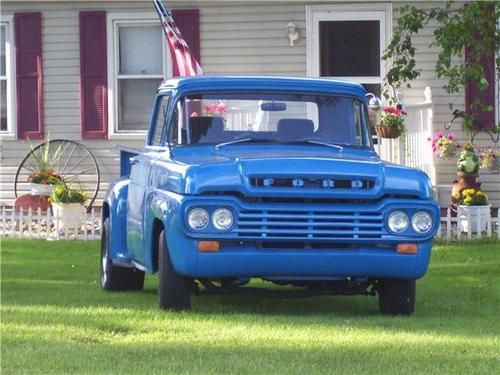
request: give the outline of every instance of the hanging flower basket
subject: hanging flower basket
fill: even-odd
[[[447,133],[444,131],[438,131],[430,138],[428,138],[428,141],[432,142],[432,151],[438,158],[443,159],[449,159],[455,157],[460,147],[458,143],[454,142],[454,134],[451,132]]]
[[[375,130],[378,136],[382,138],[387,138],[392,139],[397,138],[403,133],[405,129],[404,122],[404,118],[407,112],[403,111],[399,105],[397,109],[389,106],[384,108],[380,116],[380,122],[378,126],[375,126]]]
[[[480,168],[488,170],[493,173],[496,173],[500,171],[500,150],[496,150],[489,147],[487,148],[479,149]]]
[[[381,125],[383,126],[376,126],[375,129],[377,135],[381,138],[393,139],[398,138],[401,134],[401,132],[399,128],[391,126],[385,126]]]

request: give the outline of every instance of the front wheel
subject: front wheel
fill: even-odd
[[[413,313],[415,306],[416,284],[416,280],[394,279],[384,279],[379,281],[377,289],[379,298],[379,309],[381,314],[390,315],[409,315]]]
[[[159,268],[158,275],[158,297],[159,307],[163,309],[169,309],[178,311],[192,308],[191,307],[191,289],[192,281],[188,278],[177,273],[174,268],[171,261],[168,248],[165,240],[164,231],[161,231],[158,244],[158,264]]]
[[[103,224],[101,234],[101,253],[100,276],[100,283],[102,288],[109,291],[141,290],[143,289],[145,273],[137,269],[121,267],[113,265],[109,252],[109,245],[110,241],[109,237],[110,231],[110,223],[109,218],[106,218]]]

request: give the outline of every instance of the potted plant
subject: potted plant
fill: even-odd
[[[389,106],[384,108],[381,113],[380,118],[379,125],[375,126],[375,130],[378,136],[382,138],[396,138],[400,136],[405,131],[404,120],[405,115],[406,117],[406,112],[400,108],[399,104],[396,108]]]
[[[53,214],[59,224],[59,229],[77,228],[81,226],[86,213],[86,208],[84,205],[88,198],[86,192],[81,187],[77,188],[72,188],[67,183],[61,182],[54,186],[52,193],[49,200],[52,205]]]
[[[491,206],[488,202],[488,196],[479,189],[469,188],[470,189],[465,189],[461,192],[459,197],[457,197],[459,202],[457,214],[460,230],[464,232],[481,232],[486,231],[488,221],[490,217],[490,210]]]
[[[466,189],[471,189],[480,190],[480,184],[477,180],[479,168],[479,159],[476,154],[472,143],[467,143],[459,155],[457,163],[457,180],[455,180],[452,190],[452,210],[456,212],[457,207],[460,203],[459,201],[462,191]]]
[[[479,153],[480,164],[480,168],[487,169],[491,172],[495,173],[500,170],[500,150],[495,150],[490,147],[479,150],[481,151]]]
[[[454,142],[454,134],[451,132],[447,133],[443,131],[437,131],[432,137],[427,139],[432,143],[432,149],[434,154],[439,158],[444,159],[448,159],[454,157],[458,151],[460,147],[459,143]]]
[[[34,164],[32,166],[34,170],[28,177],[28,181],[30,185],[31,194],[35,195],[50,196],[55,185],[63,181],[57,172],[61,157],[64,151],[63,145],[58,146],[55,150],[51,150],[50,145],[51,144],[49,138],[41,146],[35,147],[30,143],[31,152]]]

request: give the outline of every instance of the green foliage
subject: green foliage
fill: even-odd
[[[497,53],[500,48],[500,31],[497,27],[497,21],[500,17],[500,1],[474,1],[460,4],[456,6],[453,1],[445,1],[444,6],[425,9],[420,9],[414,6],[405,5],[400,8],[400,16],[392,39],[382,57],[385,60],[392,60],[392,65],[385,77],[388,84],[396,88],[406,83],[409,88],[410,82],[420,76],[420,72],[416,67],[415,53],[416,49],[412,42],[413,36],[417,34],[426,26],[435,26],[434,33],[434,40],[429,47],[435,47],[439,49],[438,58],[435,68],[437,77],[446,79],[448,83],[444,87],[448,93],[457,93],[467,82],[475,82],[481,90],[486,90],[490,84],[486,79],[484,69],[480,61],[482,56],[495,54],[496,60],[497,77],[500,77],[500,59]],[[470,131],[474,118],[470,113],[471,108],[488,112],[494,109],[476,100],[464,116],[464,127],[466,131]],[[467,59],[463,58],[465,48],[469,49]]]
[[[498,280],[498,242],[472,242],[434,246],[429,272],[417,284],[417,302],[415,314],[409,317],[379,316],[376,297],[357,296],[319,297],[303,299],[276,299],[242,296],[193,296],[193,311],[179,313],[158,310],[156,298],[156,276],[147,276],[144,292],[103,292],[98,285],[99,243],[74,241],[34,241],[2,239],[1,254],[2,283],[1,326],[1,374],[385,374],[461,374],[488,375],[498,373],[498,354],[500,287]]]
[[[54,185],[61,181],[60,177],[57,173],[61,157],[65,149],[65,145],[61,143],[55,150],[51,150],[51,145],[50,140],[48,137],[41,146],[37,148],[28,140],[30,148],[30,152],[32,153],[34,165],[30,163],[30,166],[36,170],[33,173],[29,175],[28,180],[29,182]]]
[[[77,188],[71,188],[68,184],[63,182],[59,182],[53,189],[52,193],[49,199],[51,203],[62,203],[60,204],[69,203],[79,203],[83,204],[88,198],[87,194],[81,187]]]

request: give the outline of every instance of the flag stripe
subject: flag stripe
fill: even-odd
[[[179,76],[186,76],[203,75],[203,71],[199,63],[196,59],[175,23],[171,13],[162,3],[161,0],[154,0],[154,4],[162,25],[173,60],[173,74]]]

